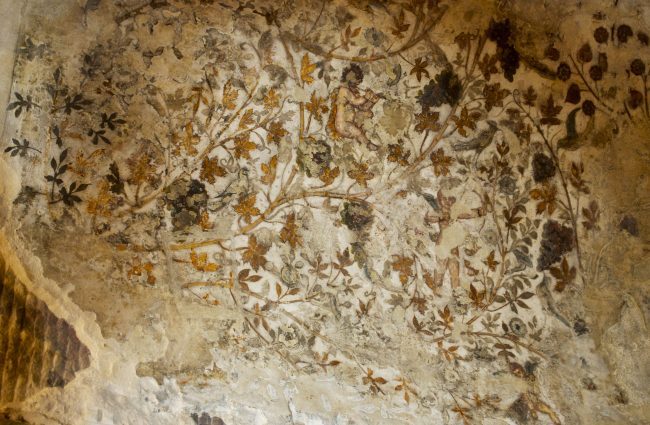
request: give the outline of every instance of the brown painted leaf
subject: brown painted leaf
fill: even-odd
[[[313,73],[316,68],[316,64],[312,63],[311,62],[307,53],[305,53],[301,61],[301,73],[300,71],[301,78],[305,83],[310,84],[314,81],[314,79],[311,74]]]
[[[184,136],[180,139],[180,143],[181,147],[185,150],[188,155],[196,155],[198,152],[195,146],[200,142],[199,137],[193,134],[193,124],[190,122],[185,125],[185,132]]]
[[[261,267],[263,267],[267,260],[266,261],[265,255],[269,248],[259,244],[255,236],[251,235],[248,241],[248,246],[243,253],[242,258],[245,262],[249,263],[252,268],[256,271]]]
[[[408,159],[410,155],[410,151],[404,152],[402,143],[398,144],[389,144],[388,147],[389,150],[387,158],[389,162],[397,163],[400,165],[405,166],[409,164]]]
[[[589,194],[590,190],[586,182],[582,176],[584,173],[584,164],[581,162],[573,162],[572,160],[571,166],[569,180],[572,186],[582,193]]]
[[[557,292],[561,292],[569,285],[574,282],[577,272],[575,267],[569,267],[566,257],[564,257],[559,267],[553,267],[549,269],[552,276],[556,278],[556,284],[554,288]]]
[[[409,277],[413,276],[413,272],[412,268],[414,261],[412,258],[404,256],[396,256],[396,259],[392,263],[392,270],[399,272],[399,277],[400,281],[404,286],[408,281]]]
[[[256,194],[250,194],[248,195],[243,195],[238,199],[238,204],[234,206],[234,210],[248,223],[251,223],[253,216],[260,216],[260,210],[254,206],[256,201]]]
[[[488,256],[482,263],[486,264],[491,271],[495,271],[496,267],[496,266],[500,264],[499,262],[495,260],[495,250],[492,250]]]
[[[203,230],[209,230],[213,228],[214,224],[214,223],[210,221],[210,216],[208,212],[206,211],[202,211],[199,220],[199,224]]]
[[[269,161],[270,162],[261,164],[261,170],[263,174],[261,178],[262,182],[268,185],[271,185],[275,179],[277,170],[278,156],[274,155]]]
[[[479,270],[472,267],[471,265],[472,263],[466,259],[464,260],[464,264],[466,271],[466,272],[470,277],[476,276],[479,274]]]
[[[353,164],[354,169],[348,171],[347,175],[358,183],[361,187],[367,187],[367,182],[374,177],[374,173],[368,171],[368,163],[359,163],[355,161]]]
[[[212,184],[216,182],[216,177],[222,177],[226,175],[226,169],[220,166],[219,162],[217,157],[212,159],[205,157],[202,162],[200,174],[200,179],[208,182]]]
[[[566,94],[565,102],[576,104],[580,103],[581,97],[580,88],[576,83],[572,83],[569,87],[567,91],[567,96]]]
[[[279,100],[281,99],[274,88],[269,89],[263,99],[264,109],[268,111],[278,107],[280,104]]]
[[[415,74],[418,81],[419,83],[421,80],[422,75],[426,75],[427,78],[430,78],[430,75],[426,68],[429,65],[427,60],[420,57],[415,59],[415,63],[413,66],[412,70],[410,71],[410,75],[411,75]]]
[[[491,75],[498,73],[497,62],[498,64],[498,56],[494,55],[492,56],[486,53],[483,58],[478,64],[479,68],[481,71],[485,80],[490,82]]]
[[[195,269],[199,271],[206,272],[212,272],[217,271],[220,267],[218,264],[209,262],[207,259],[207,253],[203,252],[198,254],[194,251],[190,251],[190,260]]]
[[[326,99],[321,97],[317,96],[315,91],[313,91],[310,100],[305,106],[306,110],[310,112],[314,119],[319,120],[317,121],[322,122],[323,114],[328,112],[329,108],[326,103]]]
[[[483,94],[485,98],[485,107],[488,112],[495,106],[502,107],[503,105],[503,100],[510,92],[506,89],[502,89],[499,82],[492,84],[486,84],[483,90]]]
[[[278,144],[282,139],[282,138],[288,134],[288,131],[284,128],[282,123],[278,121],[274,121],[269,124],[267,131],[267,142]]]
[[[236,101],[238,97],[238,93],[237,89],[233,87],[230,80],[225,83],[223,90],[223,99],[222,101],[225,108],[233,111],[236,107]]]
[[[469,298],[473,301],[473,305],[477,308],[481,308],[483,306],[483,302],[485,297],[485,291],[478,291],[473,284],[470,284]]]
[[[528,106],[534,106],[538,96],[537,95],[534,88],[530,85],[527,90],[524,92],[522,96],[524,100],[524,104]]]
[[[285,224],[280,233],[280,238],[282,242],[287,243],[293,248],[302,244],[301,238],[298,234],[298,226],[296,223],[296,217],[294,211],[287,216]]]
[[[338,166],[333,168],[325,168],[322,172],[319,178],[325,185],[329,185],[333,183],[336,178],[340,175],[340,171]]]
[[[400,39],[404,37],[404,33],[410,28],[410,24],[405,22],[405,14],[403,8],[399,14],[393,17],[393,26],[391,31],[393,35]]]
[[[556,105],[552,95],[549,95],[546,102],[540,105],[540,110],[542,114],[541,124],[551,126],[558,125],[562,122],[556,117],[561,111],[562,107]]]
[[[593,53],[591,48],[589,44],[585,43],[578,51],[577,53],[577,57],[580,62],[585,63],[591,62],[593,58]]]
[[[440,126],[438,122],[439,116],[439,112],[423,112],[416,115],[416,123],[415,130],[419,132],[432,131],[436,131],[440,129]]]
[[[476,130],[476,120],[478,117],[474,114],[469,115],[467,108],[463,107],[459,115],[460,116],[452,116],[451,118],[456,125],[458,132],[464,137],[468,136],[467,129]]]
[[[257,282],[262,279],[262,277],[258,275],[250,275],[250,269],[242,269],[238,274],[238,280],[242,282]]]
[[[235,158],[240,159],[240,158],[251,159],[250,151],[256,149],[258,146],[249,139],[247,134],[243,134],[235,138],[234,154]]]
[[[530,192],[531,198],[540,201],[537,203],[536,210],[537,214],[541,214],[546,210],[550,216],[555,210],[556,206],[556,200],[557,190],[554,184],[545,183],[541,187],[533,189]]]
[[[244,113],[240,119],[238,127],[240,128],[238,129],[245,129],[252,125],[255,122],[253,118],[253,109],[249,107]]]
[[[592,200],[588,207],[582,209],[582,214],[585,220],[582,223],[586,230],[599,230],[598,222],[600,218],[600,212],[598,204],[596,200]]]
[[[433,164],[435,176],[447,176],[449,173],[449,168],[454,161],[453,157],[446,156],[443,149],[441,148],[431,153],[430,158]]]
[[[423,278],[425,283],[428,288],[432,290],[435,295],[439,295],[437,293],[439,286],[436,282],[434,278],[431,274],[431,273],[427,271],[423,274]]]

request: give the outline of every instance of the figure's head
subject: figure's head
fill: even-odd
[[[364,76],[363,72],[359,65],[353,63],[347,67],[343,70],[341,78],[341,82],[355,87],[359,85],[362,81]]]

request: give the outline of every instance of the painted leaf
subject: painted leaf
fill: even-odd
[[[315,71],[317,65],[311,62],[307,53],[305,53],[301,61],[301,73],[300,71],[301,78],[305,83],[310,84],[314,81],[314,79],[311,74]]]
[[[256,194],[250,194],[248,195],[244,195],[239,198],[238,204],[234,206],[234,210],[248,223],[251,223],[253,216],[260,216],[260,210],[254,206],[256,201]]]

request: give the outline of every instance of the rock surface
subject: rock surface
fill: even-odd
[[[0,422],[35,424],[227,424],[650,424],[650,229],[649,6],[643,0],[522,1],[209,0],[0,0]]]

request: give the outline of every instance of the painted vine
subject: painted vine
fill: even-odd
[[[629,63],[629,87],[617,89],[608,78],[607,50],[648,44],[648,36],[627,26],[598,26],[577,52],[561,52],[550,43],[541,60],[517,51],[516,29],[507,19],[493,20],[482,32],[457,34],[453,49],[442,49],[431,34],[451,6],[439,1],[414,0],[407,2],[391,1],[372,11],[386,25],[369,27],[323,1],[303,13],[292,10],[290,2],[249,2],[236,5],[206,1],[198,8],[218,8],[230,14],[247,41],[237,45],[231,35],[209,27],[199,43],[174,39],[172,47],[134,43],[136,16],[152,16],[168,25],[194,25],[186,9],[172,2],[157,2],[118,14],[115,35],[97,45],[72,65],[52,62],[47,43],[26,38],[20,50],[21,67],[40,61],[52,68],[48,79],[35,85],[17,84],[9,108],[24,127],[45,118],[51,125],[37,140],[17,135],[4,152],[42,166],[43,177],[21,193],[59,217],[65,212],[134,257],[125,271],[127,280],[157,286],[156,265],[164,251],[159,238],[145,247],[131,242],[127,227],[143,218],[159,220],[175,239],[167,248],[187,278],[182,290],[220,308],[232,308],[243,314],[242,333],[257,339],[298,372],[356,374],[358,389],[379,396],[394,395],[409,405],[423,398],[416,377],[407,376],[390,365],[374,364],[330,333],[324,323],[346,323],[359,337],[388,311],[376,307],[381,303],[404,310],[403,328],[451,365],[473,358],[499,359],[508,372],[532,382],[536,366],[550,356],[543,348],[544,327],[530,306],[545,305],[549,314],[571,328],[574,324],[554,307],[554,299],[586,277],[580,239],[599,229],[599,205],[591,198],[579,149],[590,143],[607,143],[607,133],[620,131],[620,122],[649,119],[646,62],[636,58]],[[393,225],[387,209],[401,202],[426,205],[426,213],[412,231],[427,245],[406,242],[387,252],[383,266],[368,253],[371,235]],[[326,252],[311,249],[304,240],[317,211],[354,241]],[[470,423],[476,409],[500,409],[498,394],[459,394],[449,391],[448,407],[463,423]],[[188,65],[188,79],[159,84],[152,70],[160,56]],[[555,411],[532,391],[517,400],[533,415],[542,414],[559,424]],[[564,100],[544,87],[526,86],[516,77],[530,71],[566,88]],[[480,236],[448,245],[456,222],[474,226]],[[366,125],[375,115],[391,123],[382,134]],[[143,111],[158,123],[150,129],[137,112]],[[165,19],[160,10],[180,11],[182,18]],[[386,89],[376,94],[364,78]],[[425,186],[422,179],[442,184]]]

